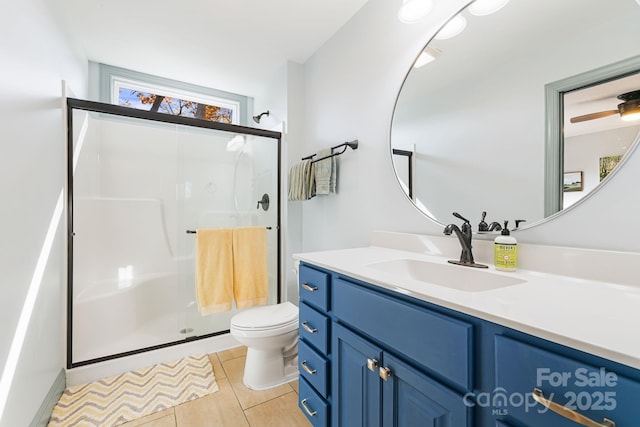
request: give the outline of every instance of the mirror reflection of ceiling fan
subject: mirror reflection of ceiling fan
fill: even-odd
[[[570,119],[570,123],[577,123],[587,121],[619,114],[622,120],[630,121],[635,120],[640,120],[640,90],[628,92],[617,96],[618,99],[622,101],[615,110],[607,110],[574,117]]]

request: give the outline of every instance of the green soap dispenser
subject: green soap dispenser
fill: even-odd
[[[499,236],[494,239],[494,265],[497,270],[506,271],[515,271],[517,264],[517,241],[514,237],[510,235],[510,231],[508,229],[508,221],[504,220],[504,226]]]

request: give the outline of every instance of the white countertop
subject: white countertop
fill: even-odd
[[[296,254],[294,258],[412,297],[464,313],[636,368],[640,368],[640,287],[627,284],[611,283],[529,270],[519,270],[515,272],[500,272],[490,265],[488,272],[523,279],[526,283],[496,289],[477,292],[462,291],[399,276],[373,268],[368,264],[396,259],[413,259],[446,264],[448,259],[456,258],[377,246]]]

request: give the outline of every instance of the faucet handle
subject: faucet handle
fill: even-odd
[[[480,222],[478,225],[478,231],[480,232],[484,232],[488,231],[488,225],[485,221],[486,216],[487,212],[485,211],[482,212],[482,217]]]
[[[467,223],[469,223],[469,220],[463,217],[463,216],[456,212],[451,213],[456,217],[462,220]]]

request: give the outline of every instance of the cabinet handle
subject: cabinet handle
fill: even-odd
[[[375,359],[367,359],[367,367],[370,371],[375,372],[376,368],[378,367],[378,361]]]
[[[314,417],[317,415],[317,411],[314,411],[310,409],[307,405],[307,399],[305,398],[300,402],[305,411],[309,416]]]
[[[541,389],[537,388],[534,388],[533,395],[534,400],[557,414],[562,416],[581,425],[589,427],[615,427],[615,422],[606,418],[604,418],[602,423],[599,423],[559,404],[554,402],[550,399],[545,398]]]
[[[318,289],[318,287],[311,285],[305,282],[304,281],[301,285],[302,288],[308,291],[313,292],[317,291]]]
[[[301,362],[301,365],[305,372],[306,372],[311,375],[312,375],[316,374],[317,370],[316,369],[312,369],[307,366],[307,362],[306,360]]]
[[[304,321],[306,322],[302,322],[301,325],[307,332],[312,333],[317,333],[318,331],[317,329],[309,326],[308,323],[309,322]]]
[[[385,381],[387,381],[389,377],[393,376],[392,375],[392,370],[387,367],[380,367],[379,370],[379,376]]]

